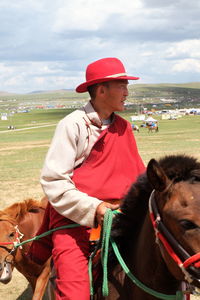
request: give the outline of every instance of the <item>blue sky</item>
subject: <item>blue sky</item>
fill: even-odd
[[[80,83],[84,81],[86,66],[93,61],[105,57],[117,57],[122,60],[128,73],[142,78],[136,83],[160,83],[169,82],[180,83],[196,81],[200,81],[200,1],[194,0],[95,0],[14,0],[10,1],[0,0],[0,91],[26,93],[37,90],[49,90],[74,88]]]

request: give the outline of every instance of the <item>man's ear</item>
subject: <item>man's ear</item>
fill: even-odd
[[[105,94],[106,90],[106,86],[102,84],[98,84],[100,85],[98,86],[96,91],[96,95],[101,96]]]

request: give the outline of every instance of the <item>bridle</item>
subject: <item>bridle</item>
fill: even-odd
[[[1,248],[5,249],[8,253],[8,255],[12,255],[15,251],[17,248],[16,246],[20,243],[22,238],[23,238],[24,234],[20,232],[19,227],[18,229],[18,225],[16,225],[15,227],[14,225],[15,231],[15,238],[13,242],[0,242],[0,248]],[[8,245],[13,245],[13,247],[11,249],[6,246],[10,246]],[[19,248],[22,248],[20,245]]]
[[[10,281],[11,277],[11,275],[9,275],[12,271],[13,261],[16,254],[17,246],[20,242],[24,235],[19,231],[18,225],[14,226],[15,230],[14,235],[14,241],[12,242],[0,242],[0,248],[4,249],[7,253],[5,257],[3,262],[1,264],[1,282],[2,282],[6,283]],[[11,245],[14,247],[9,247]],[[19,247],[21,247],[20,245]]]
[[[174,237],[167,228],[163,222],[161,217],[156,203],[155,194],[155,190],[153,190],[150,196],[149,201],[149,209],[150,217],[155,233],[158,244],[162,244],[170,256],[176,263],[179,267],[183,273],[187,282],[190,283],[196,280],[200,283],[200,252],[196,254],[191,256],[180,244]]]

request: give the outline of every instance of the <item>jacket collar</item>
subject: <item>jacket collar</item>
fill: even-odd
[[[94,109],[90,101],[84,106],[84,108],[85,112],[88,118],[92,124],[100,128],[101,128],[102,124],[102,122],[98,114]]]
[[[84,107],[85,112],[88,118],[93,125],[98,127],[101,128],[103,124],[101,119],[100,118],[98,114],[94,109],[91,103],[91,101],[89,101]],[[111,123],[113,123],[115,118],[115,114],[113,113],[111,117],[112,121]]]

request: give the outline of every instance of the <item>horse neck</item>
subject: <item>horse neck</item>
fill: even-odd
[[[29,242],[23,245],[21,249],[19,246],[15,254],[15,256],[14,265],[18,271],[22,273],[27,279],[30,283],[33,289],[35,288],[36,280],[40,273],[41,273],[42,268],[43,267],[31,261],[31,260],[27,255],[27,253],[30,248],[31,243]],[[27,213],[25,217],[19,223],[19,229],[22,234],[23,232],[23,241],[25,241],[32,238],[36,235],[39,228],[41,224],[44,212],[43,208],[37,213]]]
[[[35,287],[37,279],[41,272],[43,268],[43,266],[37,264],[31,261],[31,259],[25,254],[27,254],[25,250],[24,245],[22,249],[18,248],[16,252],[14,262],[14,266],[20,273],[24,275],[31,285],[33,290],[35,289]]]
[[[180,285],[180,282],[176,281],[174,277],[169,272],[165,263],[163,259],[158,245],[155,240],[155,234],[150,220],[149,215],[147,215],[143,224],[140,232],[137,239],[132,246],[132,249],[130,249],[130,253],[134,253],[130,262],[133,273],[136,277],[146,285],[151,288],[157,291],[168,294],[175,293]]]
[[[19,229],[20,231],[23,235],[23,241],[28,240],[36,236],[42,222],[43,214],[44,216],[44,211],[43,209],[39,209],[38,213],[36,213],[28,212],[24,217],[19,223]],[[30,241],[29,243],[25,243],[23,247],[23,251],[21,252],[27,252],[30,247]]]

